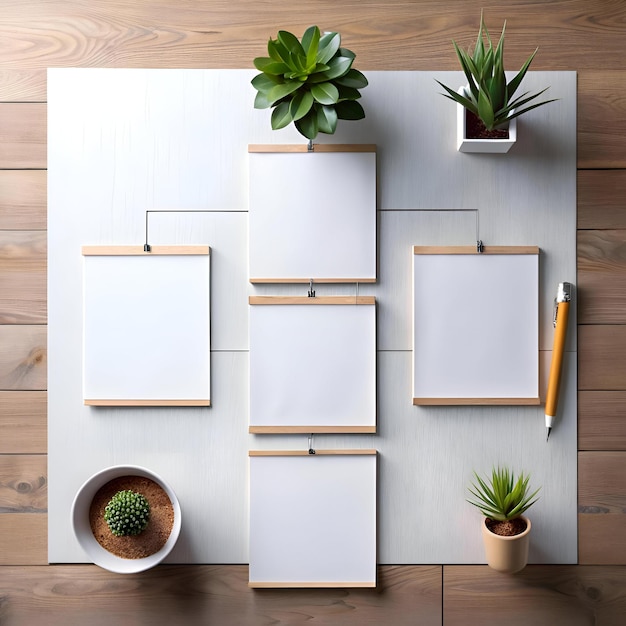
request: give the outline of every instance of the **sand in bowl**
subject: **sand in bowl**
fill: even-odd
[[[103,485],[96,493],[91,504],[89,514],[90,525],[94,536],[100,545],[108,551],[117,556],[127,559],[138,559],[147,557],[159,551],[165,544],[172,530],[174,521],[174,512],[172,504],[168,496],[161,486],[152,480],[141,476],[128,475],[116,478]],[[150,506],[150,515],[148,525],[139,535],[131,536],[114,536],[104,518],[105,508],[117,491],[128,490],[136,492],[142,495],[147,499]]]

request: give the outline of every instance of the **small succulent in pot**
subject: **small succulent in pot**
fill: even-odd
[[[299,133],[311,141],[320,133],[334,134],[338,120],[358,120],[366,117],[363,108],[357,100],[361,97],[360,90],[368,85],[368,81],[362,73],[352,67],[356,55],[346,48],[341,47],[341,37],[337,32],[320,33],[318,26],[311,26],[304,33],[300,42],[294,34],[284,30],[278,31],[277,38],[268,40],[268,57],[254,58],[254,65],[261,73],[252,78],[252,85],[257,91],[254,107],[258,109],[273,108],[271,119],[272,129],[276,130],[287,126],[293,122]]]
[[[493,467],[491,477],[480,478],[474,471],[475,481],[468,490],[475,499],[467,502],[477,507],[484,516],[494,523],[488,525],[495,534],[515,534],[518,525],[515,521],[537,501],[538,489],[531,493],[529,489],[529,476],[521,472],[517,478],[509,468]],[[493,526],[500,527],[501,532],[494,530]]]
[[[517,74],[508,82],[505,74],[503,57],[506,22],[503,27],[499,41],[495,49],[481,13],[480,27],[473,54],[462,49],[453,41],[454,48],[468,83],[467,87],[459,92],[437,81],[446,92],[442,95],[460,104],[479,119],[488,131],[501,127],[506,127],[509,121],[533,109],[554,101],[554,99],[529,104],[545,92],[548,88],[531,95],[527,92],[513,98],[537,52],[538,48],[531,54]]]
[[[117,492],[111,499],[105,508],[104,518],[113,535],[118,536],[132,536],[139,535],[148,525],[150,513],[150,506],[147,499],[141,494],[130,490],[123,490]]]

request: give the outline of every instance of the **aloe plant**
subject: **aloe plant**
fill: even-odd
[[[261,73],[255,76],[251,82],[257,93],[254,104],[257,109],[273,108],[271,119],[272,129],[277,130],[293,123],[301,134],[312,141],[319,133],[334,134],[338,120],[357,120],[366,117],[363,108],[357,100],[361,97],[360,90],[368,85],[368,81],[362,73],[352,67],[355,55],[352,51],[341,47],[341,36],[335,32],[321,34],[318,26],[311,26],[304,33],[300,42],[294,34],[284,30],[278,31],[277,39],[270,38],[267,47],[269,56],[254,58],[254,65]]]
[[[468,490],[476,500],[467,501],[478,508],[484,516],[499,521],[509,520],[518,517],[537,501],[536,496],[539,489],[529,494],[529,476],[522,473],[516,478],[513,472],[507,468],[496,467],[492,471],[491,478],[482,478],[474,471],[475,481]]]
[[[505,21],[499,41],[495,49],[481,13],[481,21],[477,40],[472,54],[462,49],[453,41],[455,51],[468,82],[468,86],[462,94],[437,81],[446,92],[442,95],[461,104],[479,118],[488,130],[505,125],[509,121],[533,109],[556,100],[547,100],[526,106],[545,92],[548,88],[531,95],[527,92],[513,98],[538,50],[532,53],[512,80],[507,82],[504,67],[504,42],[506,23]]]

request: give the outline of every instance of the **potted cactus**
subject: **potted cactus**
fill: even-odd
[[[475,480],[468,490],[474,499],[467,501],[479,509],[484,517],[482,521],[482,533],[488,565],[497,571],[515,574],[527,565],[531,520],[522,514],[537,501],[536,496],[539,489],[530,493],[529,484],[529,476],[522,472],[517,478],[513,471],[505,467],[497,467],[492,470],[491,477],[482,478],[474,472]]]
[[[104,512],[104,519],[112,534],[117,537],[126,536],[134,536],[138,535],[144,531],[148,525],[150,517],[150,505],[146,497],[140,493],[129,489],[125,489],[115,493],[106,506]]]
[[[441,94],[457,103],[457,149],[462,152],[483,152],[502,153],[507,152],[515,142],[517,129],[516,118],[533,109],[554,101],[554,99],[537,102],[532,102],[544,93],[548,88],[530,95],[526,92],[514,97],[532,61],[537,53],[537,49],[531,54],[517,74],[508,82],[505,74],[503,57],[506,22],[503,27],[498,44],[495,49],[481,13],[480,27],[473,54],[462,49],[453,41],[454,49],[467,80],[467,85],[455,90],[437,81],[446,93]]]
[[[77,492],[72,507],[72,523],[77,540],[89,558],[96,564],[108,570],[119,573],[134,573],[146,570],[158,564],[170,553],[177,541],[181,527],[181,509],[176,495],[170,486],[156,473],[143,467],[131,465],[120,465],[104,469],[90,477]]]
[[[258,109],[273,108],[271,119],[272,129],[276,130],[294,123],[297,131],[312,142],[319,133],[334,134],[339,119],[358,120],[366,117],[363,108],[358,101],[361,95],[359,90],[367,86],[368,82],[364,75],[352,67],[356,55],[348,49],[341,47],[341,36],[335,32],[320,33],[318,26],[311,26],[304,33],[301,41],[293,34],[284,30],[279,31],[276,39],[270,39],[267,46],[269,56],[254,58],[254,65],[261,72],[252,79],[252,85],[257,91],[254,107]]]

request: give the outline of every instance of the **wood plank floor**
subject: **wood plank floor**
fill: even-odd
[[[626,614],[626,241],[626,15],[626,2],[601,0],[572,0],[555,2],[400,0],[392,3],[364,0],[257,3],[251,0],[174,3],[170,0],[119,0],[103,4],[88,0],[24,0],[0,3],[0,51],[0,624],[4,626],[50,624],[300,624],[446,624],[621,625]],[[494,36],[507,19],[507,67],[518,68],[537,44],[540,49],[531,69],[578,71],[578,134],[579,562],[579,566],[530,566],[517,576],[502,576],[482,566],[405,566],[381,568],[380,590],[248,590],[245,566],[163,566],[141,575],[120,578],[93,566],[47,566],[46,374],[46,67],[250,67],[252,58],[265,53],[265,41],[280,27],[299,32],[312,23],[341,31],[344,44],[357,52],[360,70],[458,70],[451,44],[453,38],[464,47],[472,45],[482,8]]]

